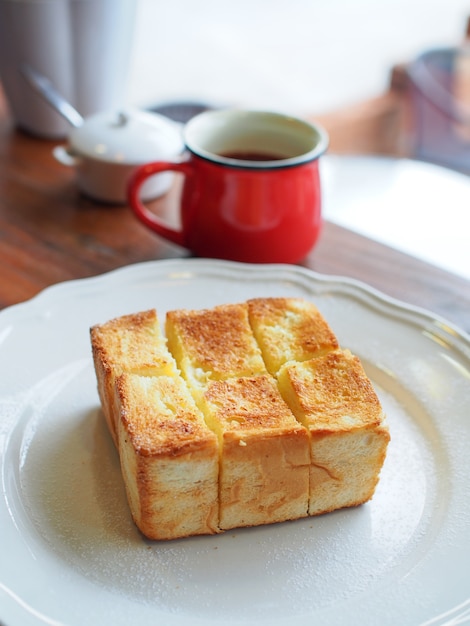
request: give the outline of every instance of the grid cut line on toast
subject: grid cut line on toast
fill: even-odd
[[[170,539],[193,535],[219,532],[218,517],[218,481],[219,459],[217,438],[208,427],[179,373],[174,360],[167,348],[155,310],[124,316],[90,329],[98,387],[104,414],[118,450],[129,506],[136,525],[149,539]]]
[[[307,516],[308,507],[308,482],[310,461],[308,434],[292,413],[281,396],[274,379],[267,371],[248,319],[248,307],[246,303],[217,306],[210,310],[182,310],[167,313],[166,326],[169,348],[208,424],[218,434],[220,451],[219,492],[220,527],[224,530],[232,528],[270,523]]]

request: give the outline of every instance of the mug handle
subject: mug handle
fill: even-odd
[[[127,188],[127,197],[129,205],[137,217],[148,227],[159,235],[175,244],[185,247],[185,236],[183,230],[177,230],[166,225],[151,211],[144,205],[140,199],[140,191],[141,187],[147,178],[155,174],[167,171],[174,171],[182,174],[186,176],[191,175],[193,170],[190,161],[175,162],[167,161],[158,161],[139,166],[130,177]]]

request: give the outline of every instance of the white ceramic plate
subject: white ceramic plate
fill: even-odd
[[[253,266],[202,260],[178,260],[135,265],[100,277],[56,285],[28,302],[0,313],[0,475],[0,622],[8,626],[45,624],[94,625],[162,624],[393,625],[443,624],[470,613],[470,341],[467,335],[431,315],[393,301],[354,281],[318,275],[295,266]],[[255,296],[298,295],[314,301],[330,322],[342,344],[360,355],[387,411],[392,440],[376,494],[369,504],[316,518],[177,541],[159,543],[146,541],[135,529],[127,508],[117,457],[100,412],[89,344],[89,327],[118,315],[154,307],[163,315],[167,309],[183,307],[199,308]]]

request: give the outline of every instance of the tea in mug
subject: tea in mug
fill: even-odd
[[[286,156],[278,154],[261,152],[262,151],[251,151],[236,150],[232,151],[226,152],[220,154],[221,157],[227,158],[246,161],[270,161],[281,160],[287,158]]]

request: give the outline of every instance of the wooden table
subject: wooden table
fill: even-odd
[[[189,256],[187,252],[160,239],[139,223],[127,207],[100,205],[80,195],[75,186],[73,172],[55,161],[51,152],[55,143],[34,138],[15,130],[0,91],[0,308],[27,300],[49,285],[63,281],[96,275],[110,270],[141,261]],[[325,223],[320,241],[303,264],[317,272],[353,277],[403,301],[423,307],[470,332],[470,282],[330,223]],[[382,99],[353,113],[327,116],[322,121],[332,135],[332,149],[337,152],[389,152],[390,127],[383,134],[385,144],[381,145],[377,127],[381,121],[388,124],[396,122],[395,93],[388,99]],[[351,119],[358,124],[359,133],[347,133],[342,143],[341,124],[351,127]],[[169,197],[154,202],[155,209],[164,211],[171,201]]]

